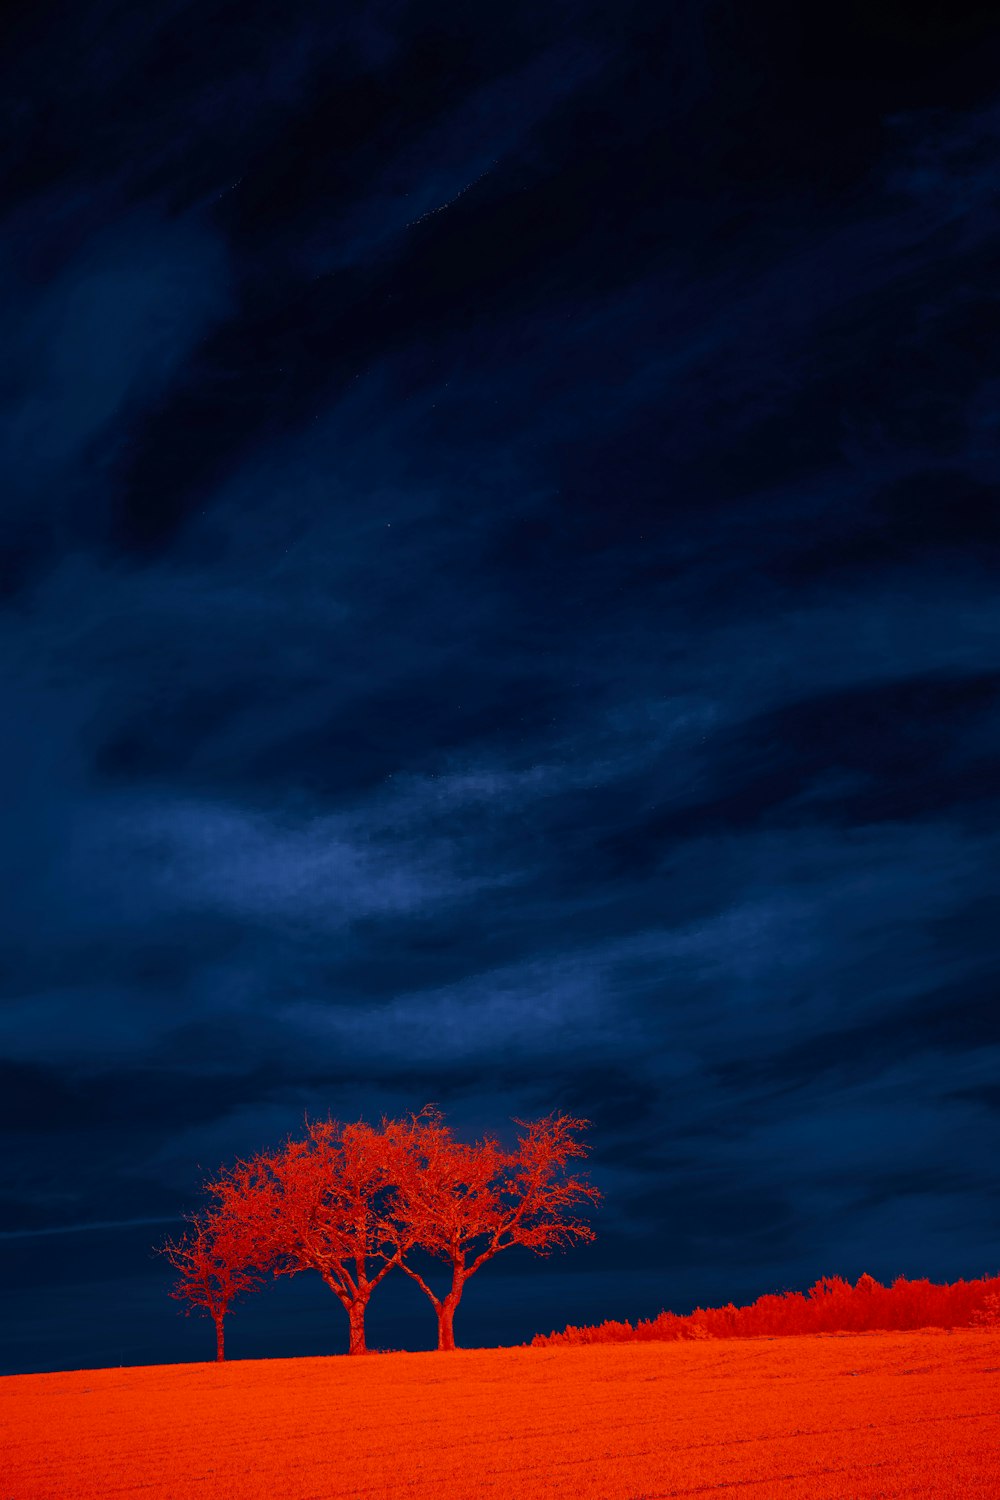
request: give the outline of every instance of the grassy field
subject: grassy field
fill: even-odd
[[[581,1500],[643,1500],[724,1493],[764,1500],[869,1500],[885,1496],[996,1500],[1000,1493],[1000,1334],[994,1331],[918,1332],[538,1349],[506,1349],[162,1366],[9,1377],[0,1381],[0,1500],[109,1500],[113,1497],[186,1500],[485,1500],[563,1496]]]

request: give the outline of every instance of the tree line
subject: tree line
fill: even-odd
[[[601,1196],[573,1167],[589,1150],[578,1136],[591,1122],[555,1112],[535,1121],[513,1121],[520,1131],[515,1147],[506,1150],[493,1135],[471,1144],[458,1140],[434,1105],[403,1119],[382,1119],[380,1125],[306,1119],[304,1133],[222,1169],[204,1187],[208,1203],[187,1217],[186,1233],[157,1247],[179,1274],[171,1293],[189,1311],[210,1315],[216,1330],[216,1359],[224,1359],[224,1322],[234,1302],[274,1277],[317,1272],[348,1314],[349,1354],[366,1354],[365,1317],[372,1294],[394,1269],[408,1275],[429,1299],[437,1317],[439,1351],[455,1349],[454,1319],[467,1282],[489,1261],[506,1249],[521,1245],[539,1255],[595,1237],[577,1211]],[[430,1268],[443,1266],[443,1284]]]
[[[940,1284],[898,1276],[889,1287],[864,1273],[854,1285],[839,1276],[822,1277],[805,1293],[794,1291],[762,1296],[747,1306],[699,1307],[687,1316],[663,1311],[656,1318],[631,1322],[608,1321],[593,1327],[568,1326],[564,1331],[533,1337],[532,1347],[609,1343],[720,1338],[744,1338],[870,1331],[907,1331],[929,1328],[1000,1327],[1000,1276]]]

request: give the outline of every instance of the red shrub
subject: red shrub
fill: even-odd
[[[1000,1276],[943,1284],[897,1278],[889,1289],[865,1273],[854,1286],[840,1277],[822,1277],[805,1293],[789,1291],[764,1295],[746,1307],[697,1308],[686,1317],[663,1311],[655,1318],[636,1323],[610,1321],[595,1327],[567,1327],[563,1332],[534,1336],[533,1346],[705,1338],[755,1337],[836,1332],[905,1331],[928,1327],[958,1328],[976,1326],[996,1326],[1000,1321]]]

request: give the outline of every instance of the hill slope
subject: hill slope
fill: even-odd
[[[996,1500],[1000,1425],[1000,1335],[991,1331],[921,1332],[540,1349],[528,1348],[167,1366],[11,1377],[0,1380],[0,1442],[3,1500],[140,1500],[442,1500],[570,1496],[577,1500],[653,1500],[728,1490],[766,1500],[864,1500],[892,1496]]]

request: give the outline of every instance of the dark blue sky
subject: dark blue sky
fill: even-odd
[[[456,1330],[462,1343],[515,1342],[556,1326],[753,1297],[831,1274],[952,1278],[1000,1271],[998,913],[1000,686],[997,285],[1000,24],[986,4],[577,3],[32,3],[5,44],[0,301],[3,316],[2,743],[2,1369],[10,1371],[207,1357],[212,1332],[179,1318],[151,1249],[197,1201],[203,1173],[294,1131],[305,1111],[371,1119],[435,1102],[469,1136],[557,1108],[591,1117],[598,1241],[547,1264],[511,1253],[471,1284]],[[282,1283],[231,1321],[233,1356],[341,1351],[347,1320],[321,1282]],[[373,1343],[432,1345],[433,1314],[402,1277],[372,1303]]]

